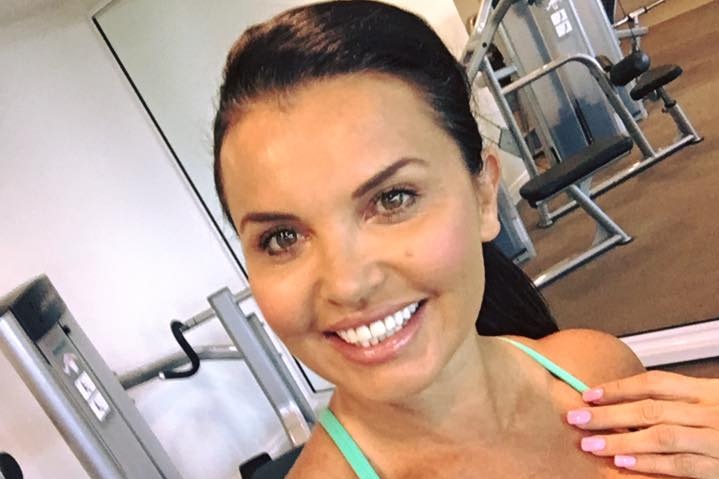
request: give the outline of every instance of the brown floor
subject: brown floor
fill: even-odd
[[[666,0],[664,3],[652,9],[645,14],[641,15],[639,19],[640,25],[650,27],[666,21],[681,14],[704,5],[712,2],[714,0]],[[616,21],[621,20],[624,16],[619,5],[620,3],[627,14],[646,6],[653,4],[655,0],[620,0],[617,2],[616,15]]]
[[[604,330],[618,336],[691,323],[719,316],[719,55],[715,53],[719,38],[719,0],[714,1],[654,26],[641,45],[652,57],[653,65],[676,63],[684,68],[684,74],[667,88],[678,101],[696,128],[705,138],[702,143],[688,147],[647,171],[606,193],[598,199],[599,205],[635,239],[632,243],[616,248],[543,290],[562,327],[586,327]],[[538,257],[528,263],[524,269],[532,276],[575,251],[587,248],[595,228],[586,215],[577,210],[545,230],[534,227],[538,215],[523,203],[520,208],[538,252]],[[650,118],[640,124],[655,147],[672,142],[676,133],[673,122],[656,105],[650,108]],[[639,157],[635,152],[619,166],[626,166]]]

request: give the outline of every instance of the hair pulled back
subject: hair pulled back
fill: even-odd
[[[230,218],[224,191],[220,161],[220,151],[227,131],[241,115],[244,107],[252,102],[275,95],[291,95],[293,89],[313,81],[354,73],[386,73],[401,79],[414,86],[431,107],[438,125],[454,139],[460,150],[469,174],[478,175],[484,166],[481,159],[482,139],[470,107],[470,86],[463,68],[428,24],[415,15],[385,3],[366,0],[339,0],[305,6],[289,10],[264,23],[256,25],[246,30],[233,46],[228,55],[219,94],[219,103],[214,122],[214,166],[215,184],[225,215]],[[527,276],[491,243],[483,243],[486,279],[485,294],[476,325],[478,333],[484,335],[512,334],[538,338],[554,332],[558,329],[542,297]]]

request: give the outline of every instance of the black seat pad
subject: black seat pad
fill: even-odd
[[[682,68],[676,65],[663,65],[652,69],[640,77],[635,87],[631,90],[630,95],[633,100],[640,100],[657,89],[671,82],[680,76],[683,72]]]
[[[576,183],[615,159],[631,151],[633,144],[631,138],[620,135],[595,141],[585,149],[551,168],[523,185],[520,190],[520,195],[534,207],[539,202],[551,196],[572,184]]]
[[[250,475],[250,479],[282,479],[287,475],[297,459],[303,448],[303,445],[289,451],[277,458],[258,467],[255,472]]]

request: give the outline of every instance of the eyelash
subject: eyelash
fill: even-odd
[[[371,211],[389,221],[396,219],[396,217],[406,212],[407,208],[413,206],[420,194],[412,188],[405,186],[394,186],[375,195],[371,202]],[[277,226],[267,231],[260,236],[258,240],[258,247],[271,256],[280,256],[287,253],[292,247],[279,253],[274,253],[269,251],[269,242],[280,233],[285,232],[290,232],[299,236],[297,231],[287,226]],[[377,212],[377,205],[382,199],[396,194],[405,194],[410,198],[395,211],[385,214]]]
[[[377,214],[388,220],[392,220],[405,213],[408,208],[414,205],[419,195],[417,191],[410,187],[406,186],[394,186],[379,193],[371,200],[372,212]],[[376,210],[379,203],[384,197],[387,198],[398,194],[403,194],[409,197],[407,201],[402,203],[400,207],[386,214],[380,213]]]

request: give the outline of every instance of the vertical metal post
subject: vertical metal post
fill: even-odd
[[[296,446],[302,444],[308,440],[311,432],[309,425],[293,397],[291,391],[276,368],[276,364],[268,356],[268,352],[264,348],[262,342],[253,331],[246,317],[239,307],[231,293],[226,287],[207,298],[211,305],[238,350],[245,357],[245,361],[263,392],[268,399],[280,420],[282,425],[291,441]]]
[[[480,64],[480,70],[487,85],[496,101],[500,111],[516,143],[523,161],[531,177],[539,176],[539,172],[528,146],[524,140],[522,133],[505,98],[501,88],[494,75],[491,66],[486,58],[483,58]],[[549,226],[552,222],[547,204],[542,204],[537,209],[540,216],[540,226]]]

